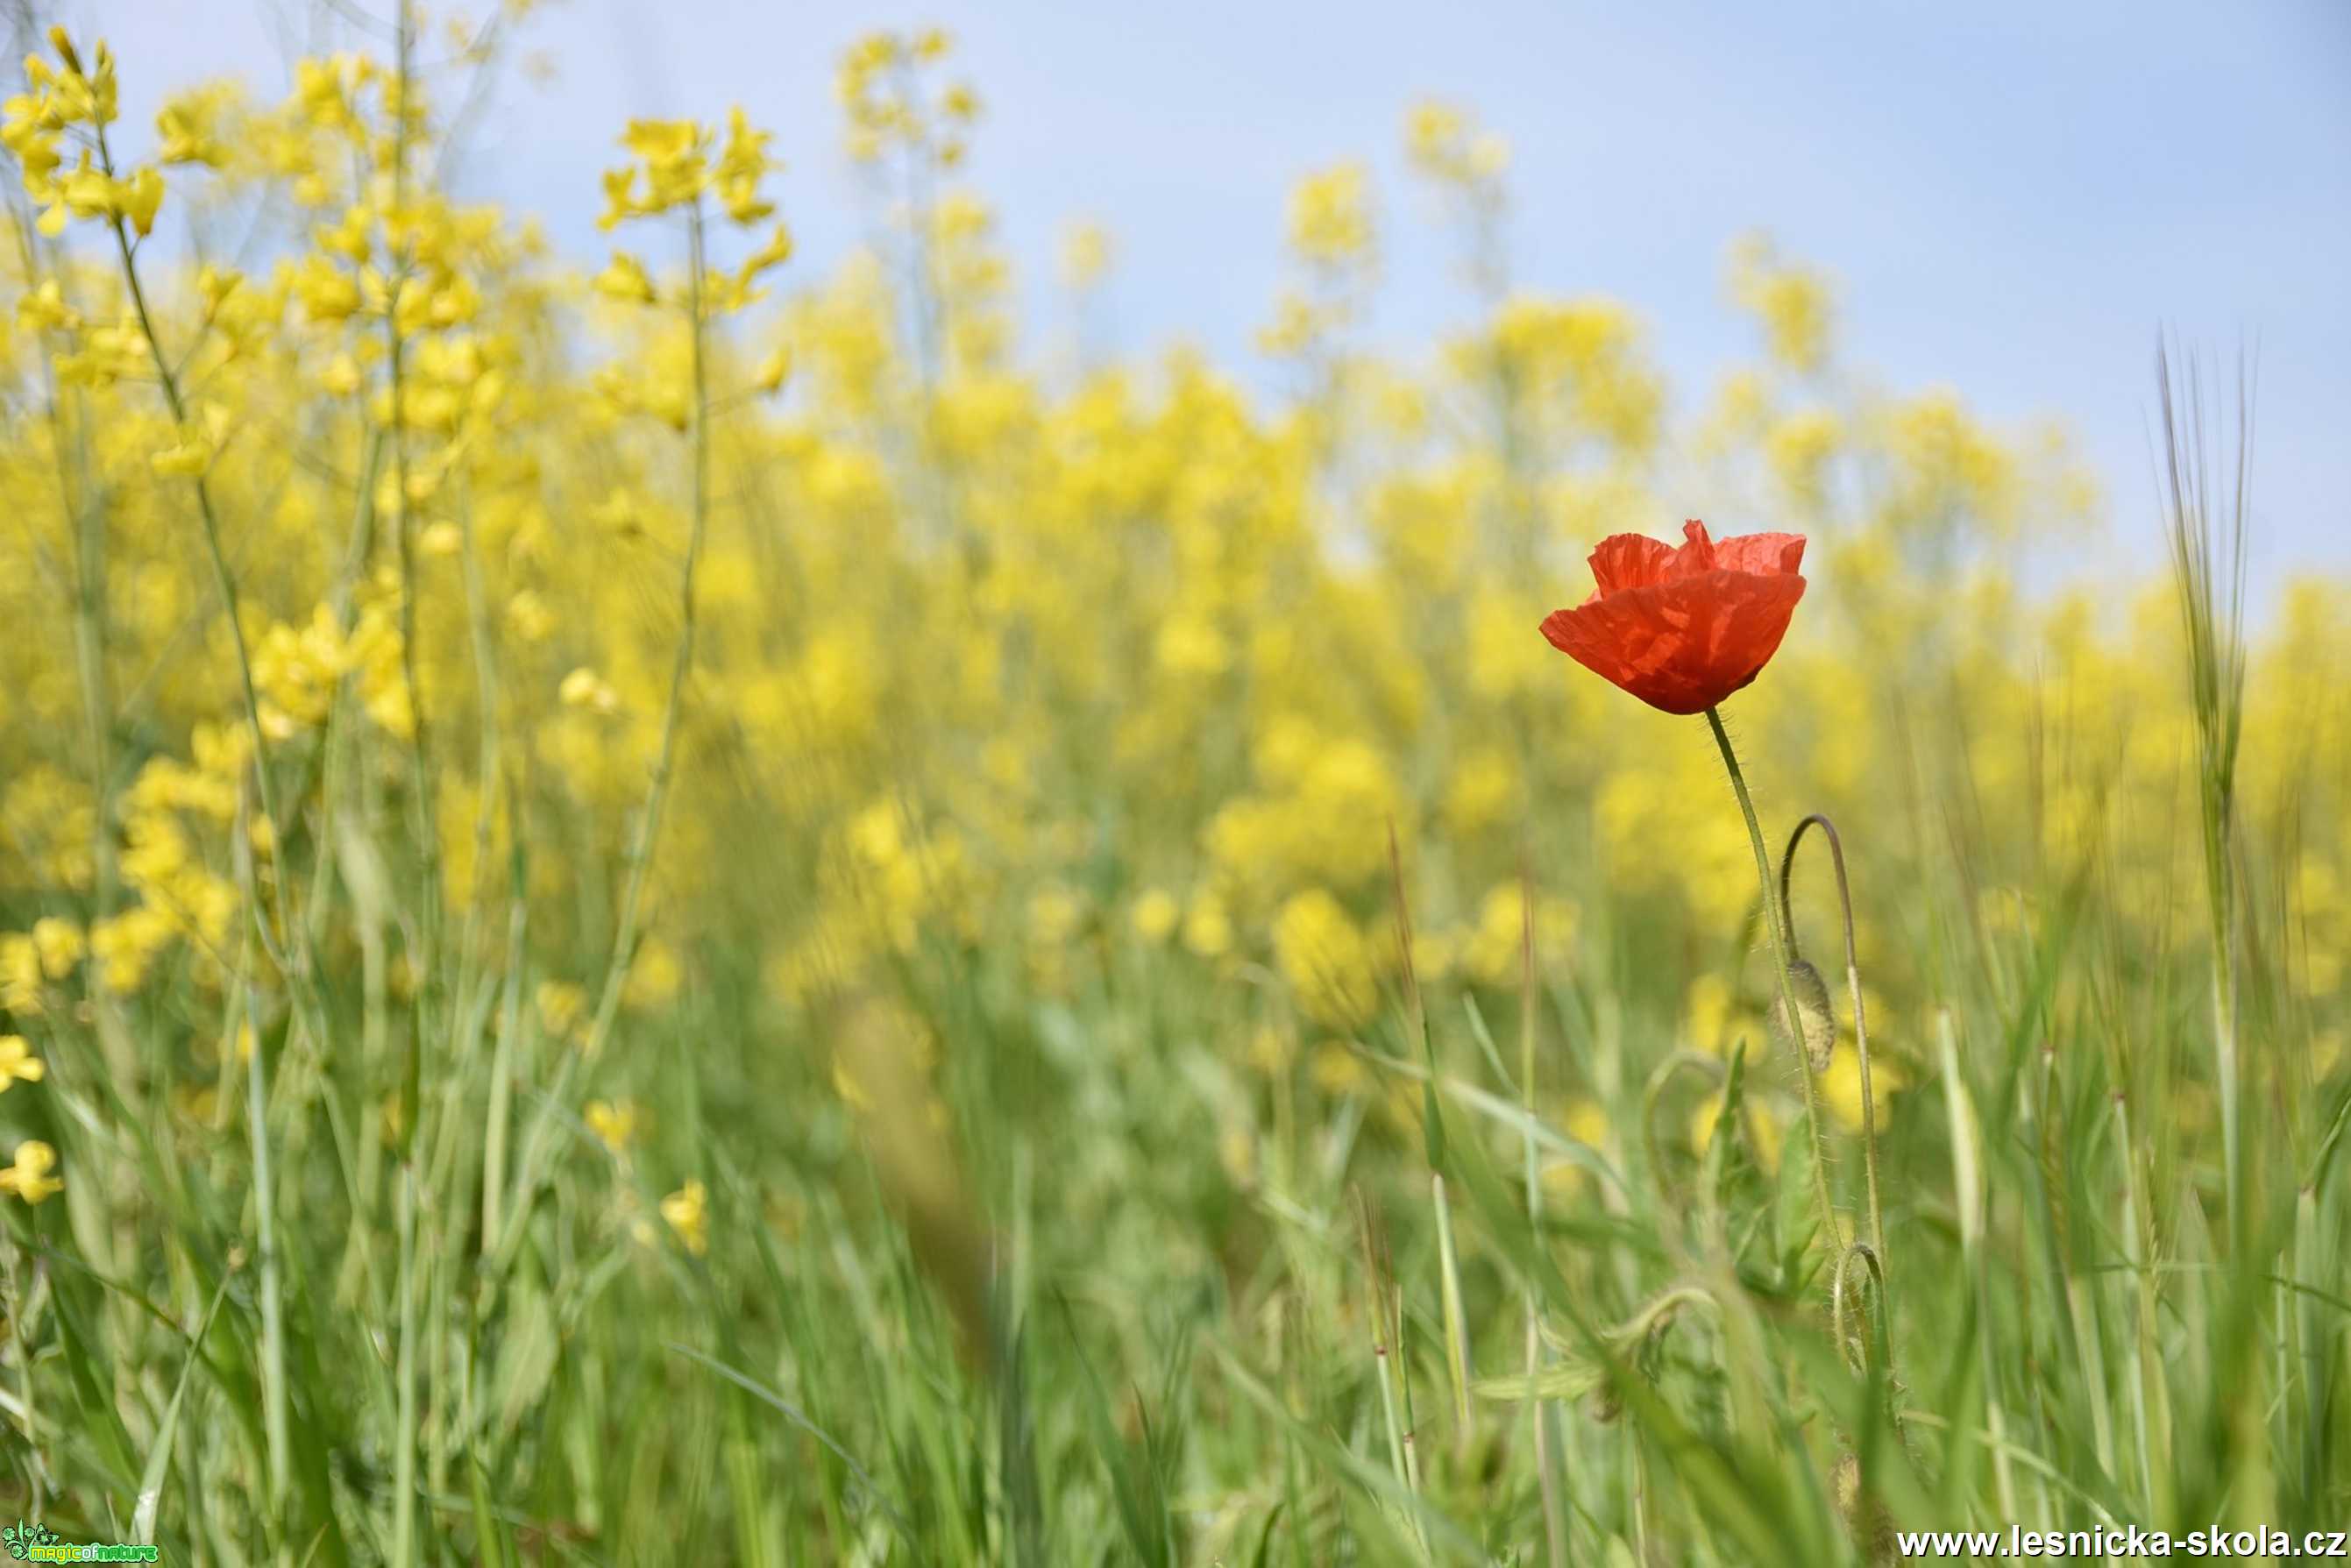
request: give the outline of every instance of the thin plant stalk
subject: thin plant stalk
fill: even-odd
[[[2159,1338],[2160,1305],[2152,1216],[2145,1200],[2126,1096],[2116,1092],[2113,1101],[2116,1140],[2122,1180],[2121,1245],[2137,1296],[2132,1347],[2134,1377],[2131,1385],[2143,1496],[2149,1510],[2160,1516],[2171,1507],[2169,1406]]]
[[[2302,1480],[2307,1495],[2322,1495],[2325,1482],[2318,1465],[2325,1449],[2334,1382],[2332,1340],[2322,1303],[2305,1291],[2295,1301],[2294,1341],[2299,1344],[2305,1431],[2302,1455]],[[2319,1222],[2317,1190],[2304,1184],[2296,1194],[2293,1246],[2283,1275],[2285,1279],[2316,1280],[2332,1278],[2332,1249]]]
[[[413,1158],[403,1162],[399,1172],[396,1202],[399,1241],[398,1292],[399,1331],[395,1366],[397,1439],[394,1457],[394,1515],[391,1563],[403,1568],[417,1562],[416,1521],[417,1476],[417,1308],[419,1260],[418,1174]]]
[[[1445,1183],[1441,1170],[1430,1170],[1432,1205],[1439,1252],[1441,1308],[1446,1365],[1453,1400],[1458,1444],[1467,1446],[1472,1431],[1473,1413],[1469,1396],[1471,1376],[1466,1313],[1459,1284],[1458,1263]],[[1425,1108],[1432,1166],[1442,1164],[1442,1136],[1435,1104],[1436,1063],[1414,959],[1412,929],[1397,840],[1393,822],[1389,823],[1388,848],[1394,891],[1396,936],[1413,1042],[1423,1051],[1430,1074]]]
[[[1470,1370],[1466,1312],[1460,1286],[1458,1255],[1445,1183],[1442,1173],[1431,1173],[1432,1199],[1439,1253],[1441,1300],[1446,1346],[1446,1363],[1452,1389],[1458,1435],[1457,1445],[1465,1448],[1472,1437],[1474,1413],[1469,1398]]]
[[[1369,1199],[1360,1187],[1354,1191],[1358,1235],[1372,1291],[1372,1345],[1374,1376],[1381,1402],[1384,1427],[1392,1469],[1397,1480],[1412,1496],[1418,1496],[1417,1468],[1409,1452],[1405,1416],[1401,1410],[1395,1363],[1397,1315],[1394,1312]],[[1427,1550],[1425,1530],[1416,1510],[1411,1514],[1411,1525],[1425,1559]]]
[[[2241,365],[2238,376],[2234,464],[2226,475],[2215,476],[2200,378],[2191,363],[2185,389],[2176,388],[2168,349],[2158,342],[2156,366],[2162,434],[2167,534],[2187,640],[2193,713],[2198,735],[2199,787],[2212,963],[2212,1012],[2231,1246],[2238,1246],[2247,1220],[2241,1133],[2240,998],[2235,944],[2237,893],[2234,845],[2236,769],[2243,721],[2246,652],[2242,632],[2252,451],[2251,390]],[[2223,507],[2226,538],[2216,537],[2214,512]],[[2229,486],[2226,495],[2215,495],[2216,478]]]
[[[41,1520],[47,1496],[57,1488],[41,1442],[33,1366],[34,1355],[20,1338],[17,1349],[19,1413],[29,1465],[29,1512],[36,1522]],[[12,1237],[0,1250],[0,1282],[5,1282],[6,1316],[13,1334],[19,1334],[27,1321],[26,1305],[30,1291],[21,1288],[16,1266],[22,1250]]]
[[[420,1146],[423,1133],[423,1050],[439,982],[441,887],[439,831],[429,734],[416,651],[418,589],[405,413],[405,342],[400,321],[401,299],[410,280],[410,257],[392,254],[384,322],[395,494],[392,521],[400,574],[401,656],[407,699],[413,789],[413,823],[421,865],[418,1016],[413,1020],[402,1091],[402,1155],[397,1177],[398,1276],[393,1563],[402,1568],[417,1562],[418,1301],[432,1263],[419,1252]],[[396,16],[392,131],[392,206],[386,222],[388,252],[399,227],[407,224],[407,154],[413,31],[413,0],[400,0]]]
[[[266,1114],[268,1092],[265,1058],[259,1037],[259,998],[247,976],[240,978],[248,1027],[255,1031],[254,1047],[246,1065],[247,1116],[253,1172],[262,1325],[262,1380],[268,1514],[281,1518],[288,1487],[290,1445],[282,1287]],[[251,940],[248,936],[245,967],[249,969]]]
[[[1938,1014],[1937,1026],[1949,1127],[1961,1250],[1977,1298],[1978,1351],[1985,1405],[1985,1422],[2002,1518],[2018,1518],[2015,1484],[2008,1446],[2006,1415],[1993,1340],[1991,1258],[1986,1245],[1986,1178],[1980,1126],[1961,1073],[1954,1021],[1948,1008]]]
[[[486,1109],[481,1181],[482,1235],[487,1246],[502,1234],[502,1213],[517,1043],[519,1038],[521,982],[526,953],[527,913],[518,849],[513,859],[515,888],[509,908],[507,955],[507,967],[492,1056],[491,1079]],[[518,800],[509,811],[518,810]]]
[[[1401,1284],[1391,1281],[1386,1294],[1384,1309],[1394,1330],[1394,1366],[1403,1428],[1402,1440],[1407,1486],[1416,1498],[1424,1491],[1409,1376],[1409,1353],[1405,1341],[1406,1324]],[[1426,1531],[1416,1511],[1413,1526],[1425,1559],[1428,1553]]]
[[[1792,1027],[1801,1019],[1790,980],[1791,954],[1788,935],[1782,927],[1773,893],[1770,857],[1750,793],[1718,707],[1708,707],[1705,715],[1729,774],[1749,832],[1767,926],[1771,929],[1778,996]],[[1827,1181],[1824,1142],[1816,1075],[1799,1035],[1796,1055],[1803,1086],[1815,1197],[1825,1245],[1831,1257],[1844,1245]]]
[[[1536,1030],[1534,933],[1531,878],[1522,864],[1520,878],[1521,899],[1520,1043],[1520,1082],[1522,1108],[1527,1116],[1523,1150],[1524,1174],[1530,1237],[1541,1244],[1542,1203],[1540,1156],[1534,1134],[1536,1094]],[[1564,1500],[1552,1451],[1555,1437],[1552,1403],[1537,1396],[1529,1400],[1534,1430],[1534,1452],[1543,1511],[1547,1559],[1550,1568],[1564,1568],[1568,1560]],[[1535,1386],[1542,1360],[1540,1303],[1531,1289],[1526,1301],[1525,1367],[1531,1390]]]

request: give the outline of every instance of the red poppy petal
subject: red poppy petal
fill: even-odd
[[[1662,581],[1677,555],[1673,547],[1644,535],[1625,532],[1602,540],[1588,559],[1595,580],[1595,597]]]
[[[1595,600],[1579,607],[1557,611],[1546,618],[1540,628],[1547,640],[1593,673],[1623,687],[1638,673],[1625,653],[1624,611],[1609,609],[1614,600]]]
[[[1764,532],[1726,538],[1714,543],[1715,568],[1764,575],[1789,573],[1799,571],[1805,541],[1803,536],[1782,532]]]
[[[1794,574],[1766,575],[1720,570],[1697,578],[1682,580],[1662,591],[1687,608],[1690,623],[1687,645],[1670,671],[1679,700],[1687,704],[1672,711],[1695,712],[1712,706],[1752,682],[1779,648],[1806,586],[1805,580]]]
[[[1690,576],[1712,570],[1716,567],[1715,547],[1706,525],[1698,519],[1688,519],[1684,526],[1685,543],[1673,550],[1667,577]]]
[[[1555,645],[1591,670],[1645,700],[1655,701],[1649,693],[1671,683],[1670,672],[1689,648],[1690,606],[1671,596],[1671,585],[1656,584],[1611,594],[1576,608],[1555,612],[1542,623],[1543,633]]]

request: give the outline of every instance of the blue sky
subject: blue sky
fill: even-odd
[[[1575,4],[1190,0],[1179,5],[1046,4],[1044,0],[815,5],[786,0],[548,0],[526,37],[557,68],[548,87],[513,80],[484,126],[476,193],[540,214],[565,249],[599,256],[597,175],[626,116],[716,112],[737,100],[778,133],[784,203],[810,266],[823,267],[858,237],[854,187],[840,155],[831,72],[841,47],[870,26],[948,26],[987,104],[971,176],[999,207],[1003,235],[1043,322],[1061,231],[1073,216],[1102,221],[1120,245],[1107,304],[1123,347],[1187,339],[1265,385],[1250,340],[1280,283],[1282,200],[1298,172],[1358,155],[1377,173],[1390,238],[1376,335],[1405,346],[1461,318],[1462,296],[1396,151],[1405,108],[1431,92],[1470,106],[1513,144],[1513,269],[1531,289],[1614,294],[1641,313],[1685,403],[1750,348],[1749,328],[1722,299],[1725,246],[1757,226],[1837,279],[1847,360],[1896,387],[1950,383],[1994,420],[2059,415],[2077,433],[2111,496],[2110,552],[2156,548],[2147,443],[2152,345],[2159,325],[2225,355],[2260,340],[2257,588],[2294,566],[2351,571],[2351,5],[2342,0],[2076,0]],[[302,0],[81,0],[66,13],[110,35],[124,58],[126,110],[141,114],[164,82],[235,70],[272,89],[285,79],[286,44],[320,26]]]

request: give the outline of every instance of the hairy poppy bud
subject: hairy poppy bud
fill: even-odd
[[[1797,958],[1788,967],[1789,990],[1792,995],[1802,1029],[1802,1045],[1814,1072],[1824,1071],[1830,1064],[1837,1030],[1825,981],[1817,968],[1807,960]],[[1771,1011],[1771,1028],[1774,1039],[1792,1049],[1794,1042],[1787,1019],[1784,1001],[1774,996]]]

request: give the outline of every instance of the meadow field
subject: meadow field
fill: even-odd
[[[2342,1140],[2351,1104],[2351,584],[2304,575],[2246,601],[2250,378],[2225,343],[2147,358],[2163,507],[2117,511],[2062,431],[1988,422],[1959,392],[1874,376],[1821,271],[1756,236],[1727,250],[1723,309],[1750,323],[1749,362],[1714,386],[1669,385],[1636,297],[1531,290],[1504,267],[1510,151],[1465,105],[1397,105],[1416,198],[1379,204],[1361,164],[1306,173],[1287,214],[1290,282],[1259,334],[1286,396],[1184,349],[1042,353],[966,160],[985,105],[944,33],[873,34],[839,61],[840,149],[772,147],[757,107],[611,126],[607,260],[560,256],[523,216],[456,200],[448,176],[522,10],[421,29],[403,5],[379,50],[305,60],[284,99],[17,13],[0,181],[0,1515],[24,1542],[152,1542],[170,1563],[1815,1563],[1892,1561],[1913,1529],[2339,1531],[2351,1524],[2351,1213]],[[1670,714],[1578,667],[1538,627],[1590,597],[1604,537],[1680,538],[1702,495],[1714,535],[1802,534],[1802,597],[1751,685]],[[1400,354],[1363,331],[1388,224],[1442,225],[1472,327]],[[797,261],[772,171],[784,152],[864,171],[870,246],[820,273]],[[1078,229],[1062,286],[1081,322],[1116,247]],[[2102,528],[2135,570],[2028,571]],[[117,111],[134,74],[172,91],[152,125]]]

